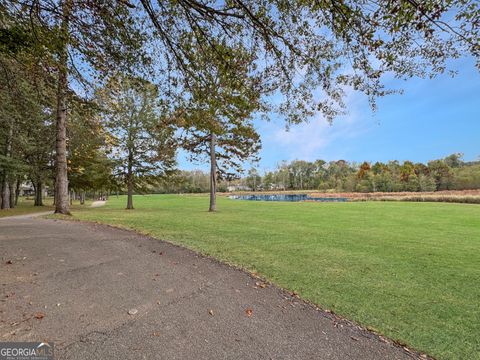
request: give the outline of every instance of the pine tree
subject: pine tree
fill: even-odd
[[[176,141],[174,135],[175,129],[172,125],[160,120],[165,119],[162,115],[163,108],[157,87],[151,83],[142,79],[129,77],[115,76],[110,80],[105,88],[98,92],[97,96],[105,113],[105,125],[112,148],[111,156],[115,163],[116,174],[126,186],[128,195],[127,200],[127,209],[133,209],[133,191],[140,190],[149,183],[155,182],[158,177],[166,175],[173,170],[176,160]]]

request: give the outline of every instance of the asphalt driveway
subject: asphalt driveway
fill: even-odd
[[[285,291],[264,283],[248,274],[174,245],[134,233],[105,226],[66,221],[26,217],[0,219],[0,341],[54,341],[57,359],[407,359],[413,356],[401,348],[385,341],[372,334],[300,300]]]

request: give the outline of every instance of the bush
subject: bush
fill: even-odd
[[[420,202],[440,202],[455,203],[476,204],[480,204],[480,197],[466,196],[407,196],[403,197],[385,197],[373,198],[369,200],[386,201],[399,201]]]

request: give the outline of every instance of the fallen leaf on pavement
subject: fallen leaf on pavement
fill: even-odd
[[[158,332],[154,332],[153,331],[152,336],[160,336],[160,333]]]
[[[138,310],[134,308],[133,308],[129,310],[128,313],[130,315],[134,315],[138,313]]]
[[[251,308],[247,308],[245,311],[246,315],[249,317],[251,317],[253,314],[253,310]]]
[[[264,283],[260,282],[256,282],[255,285],[258,287],[262,288],[266,288],[267,285]]]
[[[13,264],[12,260],[8,260],[7,262],[6,260],[6,264]]]
[[[214,315],[213,310],[210,309],[208,312],[209,314],[213,316]]]
[[[38,312],[34,314],[34,316],[35,318],[40,320],[44,318],[45,317],[45,313],[41,312]]]

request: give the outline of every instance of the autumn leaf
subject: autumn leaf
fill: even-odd
[[[262,288],[266,288],[267,285],[265,283],[259,282],[257,282],[255,283],[256,287]]]
[[[248,307],[245,311],[246,315],[249,317],[251,317],[253,314],[253,309],[249,308]]]
[[[208,313],[213,316],[214,315],[213,310],[210,309],[209,311],[208,309]]]
[[[44,318],[45,316],[46,315],[42,312],[38,312],[34,314],[34,316],[35,318],[40,320]]]

